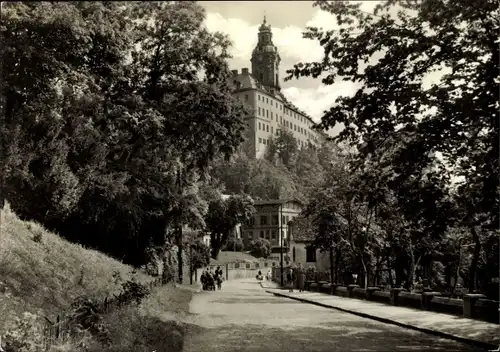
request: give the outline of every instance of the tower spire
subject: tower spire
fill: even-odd
[[[267,16],[264,10],[263,22],[259,28],[257,45],[253,51],[251,60],[252,64],[252,73],[264,87],[271,87],[279,91],[280,87],[279,82],[279,64],[281,60],[277,48],[272,41],[272,31],[271,27],[267,22]]]

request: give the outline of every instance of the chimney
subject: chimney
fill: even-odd
[[[233,76],[237,76],[238,74],[238,70],[233,70],[231,71]]]
[[[247,68],[243,68],[242,70],[242,74],[247,75],[249,74],[249,69]]]

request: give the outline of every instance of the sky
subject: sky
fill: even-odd
[[[353,83],[341,81],[330,86],[323,85],[319,79],[305,78],[284,82],[285,72],[299,62],[308,62],[321,60],[323,52],[321,46],[315,41],[302,38],[302,34],[307,26],[322,27],[326,29],[338,28],[334,17],[314,6],[312,1],[202,1],[200,3],[207,10],[206,25],[209,30],[222,32],[228,35],[233,43],[232,52],[233,58],[229,60],[230,68],[240,70],[247,67],[251,70],[251,53],[257,42],[258,27],[262,24],[264,15],[272,28],[274,45],[277,46],[281,58],[280,71],[280,77],[282,81],[282,91],[289,100],[312,117],[314,121],[319,122],[323,112],[332,106],[338,96],[354,94],[357,88]],[[378,1],[366,1],[361,3],[364,11],[372,12]],[[336,134],[342,126],[337,126],[329,133]]]

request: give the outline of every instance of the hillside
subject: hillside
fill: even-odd
[[[81,296],[102,297],[116,293],[119,289],[120,285],[116,278],[118,272],[122,279],[130,278],[133,268],[94,250],[86,249],[79,245],[71,243],[54,234],[47,231],[39,224],[29,221],[22,221],[6,206],[0,213],[0,318],[0,336],[4,329],[15,317],[19,317],[24,312],[31,312],[40,317],[44,315],[52,318],[62,311],[66,310],[77,297]],[[140,273],[134,274],[139,281],[152,280],[147,275]]]

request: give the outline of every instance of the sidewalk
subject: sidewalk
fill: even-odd
[[[291,292],[281,289],[277,283],[265,281],[260,284],[267,292],[279,296],[294,299],[303,302],[339,310],[366,318],[373,319],[385,323],[392,324],[430,334],[459,341],[483,348],[490,349],[497,349],[499,345],[500,325],[450,315],[402,307],[389,306],[385,304],[312,292],[299,292],[295,290]]]

